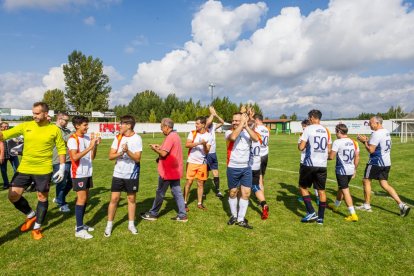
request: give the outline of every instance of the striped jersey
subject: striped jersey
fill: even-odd
[[[126,179],[138,179],[140,170],[140,164],[136,162],[129,157],[127,153],[124,153],[123,155],[117,158],[114,169],[113,176],[117,178]],[[134,134],[128,137],[120,134],[115,137],[111,146],[111,149],[115,149],[117,153],[122,152],[123,145],[127,144],[128,150],[133,153],[142,152],[142,139],[138,134],[134,133]]]
[[[331,135],[328,129],[318,124],[314,124],[306,127],[301,135],[300,140],[306,142],[305,157],[303,161],[303,165],[311,167],[327,167],[328,151],[328,145],[332,144]]]
[[[250,136],[247,131],[243,129],[235,141],[231,141],[228,139],[231,134],[234,130],[228,130],[225,134],[225,138],[227,142],[227,166],[233,168],[244,168],[249,167],[250,154],[250,150],[252,143]]]
[[[391,139],[389,131],[383,128],[384,129],[379,129],[373,132],[368,142],[371,145],[377,145],[374,153],[370,154],[368,164],[375,165],[382,167],[387,166],[391,166],[391,160],[390,156],[391,148]]]
[[[336,174],[343,175],[353,175],[355,172],[355,167],[354,160],[356,155],[359,154],[359,146],[357,142],[349,138],[342,138],[334,141],[332,147],[332,151],[337,152],[336,159]]]
[[[92,176],[92,149],[84,156],[77,161],[73,160],[71,153],[69,154],[71,158],[71,178],[83,178]],[[90,146],[90,139],[87,135],[79,136],[75,133],[70,136],[68,140],[67,145],[69,152],[72,150],[77,150],[78,153],[83,151]]]

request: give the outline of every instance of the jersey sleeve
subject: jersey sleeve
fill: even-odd
[[[3,136],[3,140],[8,140],[8,139],[17,137],[24,134],[24,123],[22,123],[10,129],[3,131],[2,132]]]
[[[377,146],[380,142],[380,137],[379,132],[373,132],[369,140],[369,144],[372,145],[373,145]]]
[[[59,128],[56,127],[56,135],[55,142],[58,155],[66,155],[66,145],[62,135],[62,133]]]
[[[136,151],[133,153],[138,152],[142,152],[142,139],[138,134],[137,136]]]
[[[118,148],[118,139],[119,138],[115,137],[112,143],[111,148],[112,149],[113,149],[117,150]]]
[[[193,136],[193,132],[192,131],[190,132],[189,133],[187,137],[187,140],[189,140],[193,141],[194,137]]]
[[[309,129],[310,128],[306,127],[303,132],[300,138],[300,141],[304,141],[307,142],[309,138],[309,133],[308,135]]]
[[[339,139],[337,140],[335,140],[332,145],[332,151],[338,152],[339,150]]]
[[[358,142],[354,140],[352,140],[354,144],[355,152],[355,153],[359,153],[360,152],[360,148]]]
[[[231,135],[232,131],[233,130],[227,130],[225,133],[225,139],[228,140],[230,135]]]
[[[69,150],[77,150],[78,148],[78,146],[75,138],[72,137],[68,139],[67,146]]]

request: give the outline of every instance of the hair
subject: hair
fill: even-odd
[[[135,122],[135,118],[131,115],[125,115],[120,118],[121,123],[125,123],[131,125],[131,129],[133,130],[135,126],[136,120]]]
[[[41,106],[43,112],[47,112],[49,111],[49,107],[47,103],[43,102],[35,102],[33,105],[33,107]]]
[[[321,111],[314,109],[310,111],[309,110],[308,115],[310,119],[312,117],[320,120],[322,118],[322,114]]]
[[[172,119],[168,118],[163,118],[161,121],[161,125],[164,126],[166,126],[172,129],[174,128],[174,123]]]
[[[301,125],[304,125],[309,126],[310,124],[310,120],[308,119],[304,119],[301,123]]]
[[[374,118],[378,123],[382,125],[383,121],[383,118],[381,116],[378,115],[371,117]]]
[[[89,119],[88,118],[84,116],[77,115],[72,118],[72,123],[75,128],[80,125],[86,122],[87,123],[89,123]]]
[[[338,124],[337,124],[335,128],[335,131],[338,132],[342,134],[346,134],[348,133],[348,129],[346,125],[342,123]]]
[[[200,121],[200,123],[205,124],[206,124],[206,117],[204,116],[200,116],[196,118],[196,121]]]
[[[254,117],[254,119],[256,119],[262,122],[263,120],[263,115],[261,114],[255,114]]]
[[[9,123],[4,121],[5,122],[1,122],[0,125],[0,126],[5,125],[9,126]]]
[[[66,116],[69,117],[68,113],[66,112],[60,112],[57,114],[57,118],[61,118]]]
[[[232,116],[236,115],[240,115],[244,114],[240,112],[236,112],[232,114],[234,115]]]

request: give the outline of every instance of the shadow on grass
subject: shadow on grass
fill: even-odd
[[[280,185],[282,190],[279,190],[276,199],[278,201],[282,201],[287,209],[293,212],[296,216],[301,217],[303,216],[304,212],[306,212],[304,205],[299,203],[297,199],[298,195],[298,189],[297,185],[287,184],[288,183],[279,182],[278,184]]]
[[[9,242],[19,237],[21,235],[26,233],[21,232],[20,229],[21,225],[20,225],[15,228],[16,229],[11,230],[5,234],[6,235],[0,237],[0,247],[7,242]],[[29,234],[30,236],[30,233]]]

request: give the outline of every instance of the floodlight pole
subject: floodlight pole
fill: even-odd
[[[213,102],[213,92],[215,85],[214,83],[210,83],[209,86],[209,87],[211,94],[211,102]]]

